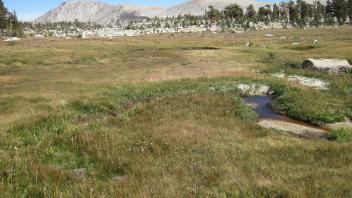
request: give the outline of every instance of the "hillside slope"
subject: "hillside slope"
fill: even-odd
[[[87,1],[70,1],[72,2],[63,3],[58,7],[46,13],[38,18],[34,20],[34,22],[41,23],[49,22],[72,21],[78,20],[82,22],[93,22],[103,24],[118,20],[125,21],[141,18],[141,16],[138,11],[133,9],[133,7],[125,5],[111,5],[99,2]]]
[[[75,0],[68,2],[62,4],[56,8],[51,10],[43,15],[34,20],[34,22],[41,23],[51,22],[72,21],[76,20],[83,22],[92,22],[100,24],[104,24],[119,20],[123,22],[155,16],[163,17],[170,16],[176,16],[184,14],[202,15],[209,6],[211,5],[220,10],[225,8],[225,6],[236,3],[245,8],[250,4],[252,4],[257,8],[267,3],[260,3],[255,0],[191,0],[187,2],[167,8],[163,7],[153,6],[118,5],[111,5],[99,2],[80,0]]]

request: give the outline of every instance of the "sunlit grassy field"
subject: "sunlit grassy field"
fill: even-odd
[[[244,104],[236,84],[242,82],[258,82],[270,85],[278,93],[272,107],[297,119],[317,124],[342,121],[346,118],[352,118],[352,75],[335,76],[295,69],[305,58],[343,58],[352,61],[352,27],[323,29],[270,30],[238,34],[221,33],[217,34],[171,34],[137,37],[124,37],[112,40],[51,39],[33,40],[23,40],[12,46],[0,41],[0,197],[348,197],[352,196],[352,144],[323,140],[302,139],[290,134],[262,128],[256,125],[256,113]],[[324,91],[315,90],[295,83],[273,78],[271,74],[279,71],[324,79],[331,84],[330,90]],[[300,42],[299,46],[293,46],[291,42]],[[251,42],[251,47],[246,47],[247,42]],[[268,33],[275,37],[264,37]],[[313,43],[317,38],[319,45]]]

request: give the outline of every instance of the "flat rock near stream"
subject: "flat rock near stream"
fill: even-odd
[[[344,122],[340,122],[329,124],[326,126],[328,127],[335,130],[335,129],[339,129],[343,128],[348,129],[352,129],[352,121],[348,121],[350,120]]]
[[[328,90],[330,85],[329,83],[325,81],[320,79],[307,77],[296,75],[287,75],[283,73],[276,73],[272,75],[274,76],[273,77],[282,79],[286,79],[290,81],[294,81],[299,83],[305,86],[314,88],[315,89],[324,90]]]
[[[309,138],[323,138],[327,137],[327,132],[322,129],[314,128],[308,126],[304,126],[299,124],[284,122],[286,121],[270,120],[265,120],[261,120],[261,121],[257,123],[262,127],[267,128],[274,129],[287,132],[293,133],[302,137]]]

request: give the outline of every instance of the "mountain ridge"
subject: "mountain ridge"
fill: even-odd
[[[63,3],[57,7],[38,17],[32,21],[36,23],[59,22],[63,21],[70,22],[77,20],[81,22],[91,22],[99,24],[107,24],[118,20],[122,22],[127,22],[133,20],[143,19],[147,17],[152,17],[156,16],[161,17],[171,17],[185,14],[202,15],[209,6],[213,6],[217,9],[224,9],[226,5],[237,4],[245,9],[250,3],[257,9],[261,6],[273,3],[259,2],[256,0],[190,0],[180,4],[171,7],[153,6],[143,6],[128,4],[121,4],[113,5],[94,0],[71,0]],[[315,0],[309,0],[305,2],[311,3]]]

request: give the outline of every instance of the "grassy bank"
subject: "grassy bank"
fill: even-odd
[[[350,144],[343,144],[321,141],[311,141],[300,139],[256,126],[254,112],[244,105],[234,85],[239,82],[251,82],[251,79],[221,78],[219,79],[202,79],[131,85],[118,88],[107,88],[88,101],[71,101],[61,113],[56,113],[36,122],[15,126],[8,130],[2,142],[2,190],[13,195],[40,196],[54,195],[59,196],[101,196],[105,195],[128,196],[190,196],[302,196],[306,194],[321,196],[339,195],[347,196],[352,190],[345,182],[351,178],[350,166],[352,159],[349,155]],[[73,173],[78,170],[82,170],[85,176],[78,176]],[[332,188],[331,180],[340,184]],[[277,83],[276,86],[282,89],[286,85]],[[311,187],[303,184],[313,184],[320,187]],[[339,164],[334,163],[339,160]]]

